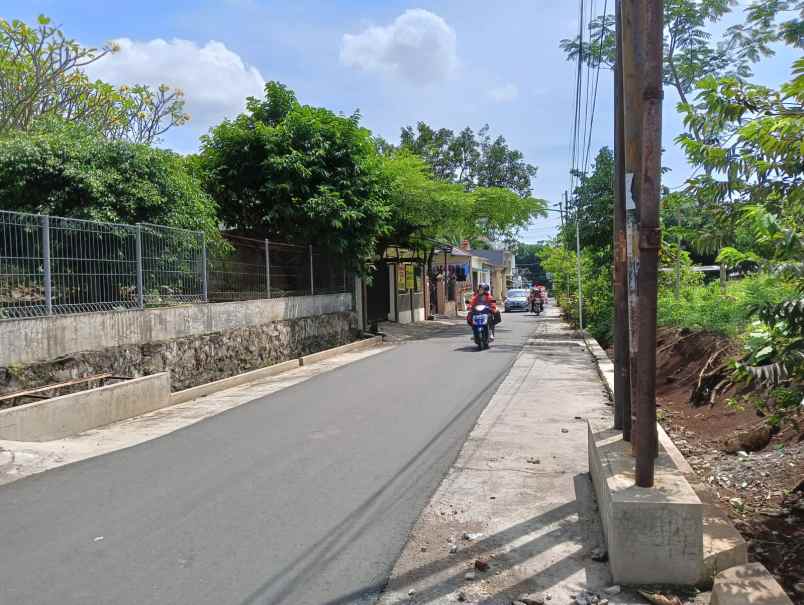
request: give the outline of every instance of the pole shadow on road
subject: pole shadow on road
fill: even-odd
[[[592,562],[590,551],[604,543],[595,508],[594,492],[587,473],[574,476],[575,500],[560,505],[528,520],[517,524],[468,545],[457,553],[420,566],[393,579],[391,588],[394,593],[405,593],[410,586],[417,585],[415,600],[417,604],[437,602],[467,585],[464,577],[468,564],[479,558],[487,559],[491,553],[495,553],[494,570],[502,572],[519,567],[531,559],[561,543],[571,543],[577,547],[568,555],[539,570],[537,576],[527,578],[480,601],[478,605],[486,604],[509,603],[522,593],[544,591],[582,570],[586,570],[586,579],[609,575],[605,564]],[[365,586],[352,592],[327,601],[322,605],[348,605],[357,601],[369,591],[376,590],[376,586]],[[455,572],[430,587],[422,589],[420,583],[427,578],[448,570]],[[541,531],[552,524],[558,527],[522,543],[524,537]],[[520,542],[509,550],[505,550],[505,545]]]

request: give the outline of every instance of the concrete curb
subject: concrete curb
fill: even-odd
[[[327,359],[340,354],[380,345],[383,341],[383,336],[373,336],[375,337],[365,339],[316,353],[301,357],[298,361],[300,366],[304,366],[313,363]]]
[[[609,394],[610,404],[614,401],[614,365],[606,353],[595,339],[584,329],[581,333],[584,341],[587,347],[595,359],[598,372]]]
[[[132,379],[98,388],[77,392],[19,406],[0,411],[0,439],[12,441],[35,442],[49,441],[69,436],[163,408],[170,405],[170,376],[165,372]]]
[[[242,385],[254,381],[274,376],[300,367],[299,359],[295,359],[261,368],[183,390],[172,393],[170,397],[171,405],[182,403],[218,392],[222,390]]]

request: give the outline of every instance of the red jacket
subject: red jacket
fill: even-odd
[[[474,307],[477,303],[478,295],[474,294],[471,299],[469,305],[469,310],[466,317],[467,323],[472,324],[471,318]],[[496,303],[495,299],[489,294],[485,295],[486,300],[486,304],[494,315],[497,311]]]

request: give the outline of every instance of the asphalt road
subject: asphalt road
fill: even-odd
[[[471,427],[509,368],[537,317],[506,315],[492,350],[476,353],[467,327],[459,327],[425,340],[407,342],[393,350],[329,372],[158,439],[114,453],[70,465],[0,487],[0,605],[211,605],[372,603],[382,587],[413,523],[451,464]]]

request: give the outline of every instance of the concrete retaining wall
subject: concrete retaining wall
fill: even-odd
[[[198,304],[130,311],[91,313],[27,319],[0,321],[0,367],[53,359],[77,352],[171,340],[204,334],[222,332],[275,322],[328,314],[352,312],[353,298],[352,293],[338,294],[205,304]]]
[[[104,373],[132,377],[170,372],[172,390],[179,391],[352,342],[358,334],[351,293],[310,297],[224,303],[113,313],[98,313],[41,319],[0,322],[0,338],[10,346],[0,348],[0,394],[7,393]],[[57,353],[57,357],[42,359],[38,357]],[[30,351],[20,345],[30,342]]]
[[[0,439],[8,440],[41,442],[61,438],[165,407],[170,404],[170,379],[168,373],[160,373],[99,388],[61,396],[0,411]]]

